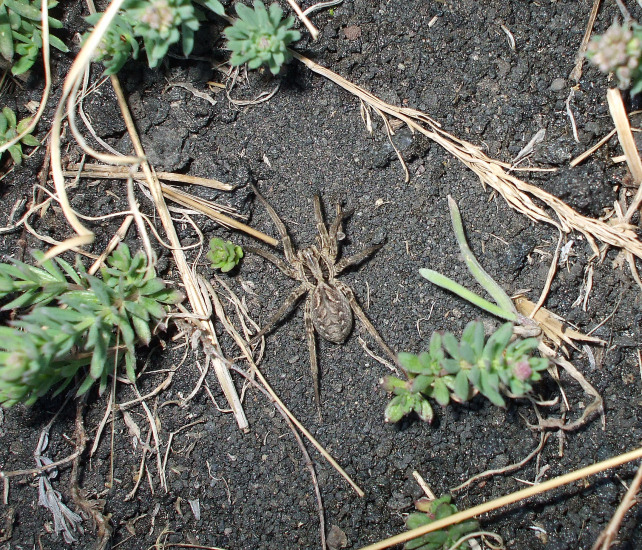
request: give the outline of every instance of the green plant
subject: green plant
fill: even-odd
[[[461,538],[473,533],[479,529],[479,523],[475,520],[469,520],[458,524],[452,525],[445,529],[437,530],[407,542],[404,546],[404,550],[446,550],[454,547]],[[451,503],[451,495],[447,494],[435,500],[430,500],[424,497],[415,502],[415,506],[419,512],[410,513],[406,519],[406,528],[413,529],[424,526],[448,517],[458,512],[457,507]],[[456,547],[464,550],[471,547],[466,540]]]
[[[255,69],[265,63],[273,74],[278,74],[283,64],[291,58],[288,48],[289,44],[300,39],[299,31],[291,29],[295,19],[291,16],[282,20],[283,12],[280,6],[276,3],[271,4],[268,11],[261,0],[254,0],[254,10],[240,3],[236,4],[236,10],[239,17],[232,26],[225,29],[224,33],[228,40],[229,48],[233,51],[230,61],[232,65],[238,66],[247,62],[250,69]]]
[[[95,53],[94,60],[102,63],[105,67],[104,73],[108,75],[117,73],[129,58],[137,59],[139,52],[139,44],[134,34],[134,30],[128,18],[122,15],[116,15],[111,24],[103,36]],[[86,17],[86,21],[92,25],[96,25],[102,16],[102,13],[96,13]]]
[[[137,58],[139,51],[138,38],[142,39],[150,68],[156,67],[165,56],[170,46],[180,41],[184,55],[190,55],[194,45],[194,36],[200,25],[199,21],[200,13],[194,6],[192,0],[128,0],[123,3],[121,12],[116,16],[102,39],[95,56],[95,60],[104,63],[106,74],[115,74],[130,57]],[[220,15],[224,15],[224,8],[218,0],[203,0],[198,3]],[[92,25],[96,25],[103,14],[97,13],[85,18]]]
[[[229,241],[224,241],[219,238],[212,238],[210,242],[210,249],[206,256],[212,263],[212,267],[215,269],[219,269],[224,273],[229,271],[237,265],[243,257],[244,253],[241,247],[232,243]]]
[[[435,284],[452,292],[494,315],[509,321],[503,324],[486,341],[482,322],[471,322],[465,327],[460,342],[453,334],[434,332],[431,338],[428,351],[416,355],[409,353],[399,353],[398,360],[408,380],[402,380],[393,376],[387,376],[381,382],[384,389],[395,394],[385,411],[386,422],[395,422],[414,411],[424,421],[432,421],[434,414],[428,398],[433,398],[444,407],[452,400],[463,402],[480,393],[497,406],[505,406],[504,396],[520,398],[532,390],[532,383],[541,379],[540,372],[548,367],[548,359],[530,355],[540,345],[537,338],[515,339],[511,342],[515,321],[527,325],[529,321],[518,314],[512,301],[505,292],[480,265],[467,244],[459,210],[454,200],[448,197],[451,216],[456,238],[467,266],[475,278],[498,303],[492,303],[439,273],[428,269],[421,269],[420,274]]]
[[[22,74],[32,67],[42,46],[42,34],[40,0],[3,0],[0,4],[0,53],[6,60],[12,64],[11,71],[14,75]],[[51,45],[62,52],[69,52],[67,46],[56,36],[50,34],[49,39]],[[62,22],[52,17],[48,17],[48,24],[50,28],[57,29],[62,27]],[[51,0],[47,3],[49,9],[55,7],[59,2]],[[13,57],[18,56],[17,62]]]
[[[531,352],[537,348],[538,342],[537,338],[517,339],[511,342],[513,324],[505,323],[486,340],[482,322],[474,321],[466,326],[459,342],[452,333],[432,333],[428,351],[416,355],[409,353],[400,353],[398,359],[407,376],[405,381],[393,376],[387,376],[382,381],[383,388],[395,394],[385,411],[386,422],[395,422],[414,411],[423,420],[430,422],[434,416],[428,398],[433,398],[442,406],[448,405],[451,399],[460,402],[466,402],[479,392],[497,406],[505,407],[504,395],[514,398],[522,397],[532,390],[532,383],[541,379],[540,372],[548,367],[548,359],[531,356]]]
[[[594,36],[589,43],[586,52],[586,57],[604,73],[614,73],[617,79],[618,88],[626,89],[632,86],[631,94],[635,95],[642,90],[642,69],[639,64],[642,56],[642,26],[635,22],[627,22],[621,24],[615,21],[604,34]]]
[[[0,265],[0,298],[13,297],[2,309],[31,308],[28,312],[0,329],[0,404],[8,407],[20,402],[31,404],[53,387],[59,392],[69,385],[81,368],[89,366],[88,373],[78,390],[79,395],[84,393],[98,380],[101,393],[106,388],[108,377],[123,356],[129,380],[135,381],[135,346],[136,342],[149,343],[154,325],[166,318],[168,305],[181,301],[181,293],[166,287],[141,252],[132,257],[127,245],[122,245],[107,259],[107,266],[101,269],[101,278],[88,274],[79,259],[74,267],[61,259],[43,261],[42,252],[33,254],[42,267],[31,266],[17,261]]]
[[[26,129],[31,122],[31,118],[26,118],[18,122],[15,113],[8,107],[4,107],[0,113],[0,145],[8,142],[12,140]],[[9,153],[16,164],[21,164],[24,156],[22,149],[22,145],[33,146],[39,146],[40,142],[30,134],[26,134],[16,143],[8,148]]]

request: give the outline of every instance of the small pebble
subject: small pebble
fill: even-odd
[[[552,81],[552,82],[550,86],[550,90],[555,92],[560,91],[564,89],[566,85],[566,80],[563,78],[557,78]]]

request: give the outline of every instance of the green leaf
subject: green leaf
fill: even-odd
[[[79,388],[77,392],[77,396],[81,396],[85,394],[94,384],[95,380],[88,375],[87,375]]]
[[[34,46],[34,50],[33,50],[27,55],[23,55],[18,61],[13,64],[11,69],[11,73],[15,76],[22,74],[26,72],[33,66],[38,50],[38,48]]]
[[[416,374],[420,374],[424,373],[424,368],[418,356],[413,354],[404,352],[400,352],[398,355],[399,364],[409,373]]]
[[[497,357],[502,354],[509,342],[513,334],[513,324],[509,322],[500,326],[490,337],[486,343],[483,354],[483,358],[489,361],[493,361]]]
[[[401,420],[405,416],[410,413],[412,409],[407,395],[397,395],[390,401],[385,410],[385,422],[390,423],[395,423]]]
[[[434,284],[455,294],[486,311],[491,314],[506,320],[513,321],[517,320],[517,315],[510,311],[505,310],[483,298],[447,277],[439,273],[429,269],[424,268],[419,270],[420,274]]]
[[[458,360],[460,359],[459,348],[459,343],[453,334],[449,332],[443,334],[442,340],[443,346],[450,356],[454,359]]]
[[[24,1],[12,0],[4,0],[4,5],[11,10],[12,10],[21,16],[34,21],[38,21],[41,20],[41,11],[37,8]]]
[[[34,137],[30,134],[26,134],[21,140],[21,143],[27,146],[33,147],[37,147],[41,145],[41,143]]]
[[[65,53],[69,52],[69,48],[67,46],[64,42],[54,35],[49,34],[49,39],[51,46],[64,53]]]
[[[194,44],[194,31],[186,25],[184,23],[181,28],[182,30],[182,45],[183,53],[187,58],[193,50]]]
[[[449,405],[450,399],[450,394],[448,389],[443,379],[438,378],[434,382],[432,396],[440,405],[445,406]]]
[[[217,0],[203,0],[203,4],[208,8],[218,15],[222,15],[221,16],[225,15],[225,10],[222,4]]]
[[[505,402],[498,390],[499,381],[497,375],[481,369],[480,376],[479,391],[485,396],[495,405],[499,407],[505,407]]]
[[[14,52],[13,38],[11,26],[6,8],[3,3],[0,6],[0,53],[6,60],[11,62],[13,58]]]
[[[22,150],[20,144],[14,144],[8,148],[8,150],[15,164],[19,165],[21,164],[23,159],[23,155]]]
[[[410,530],[418,528],[429,524],[433,521],[427,514],[417,512],[413,512],[407,516],[406,521],[406,527]]]
[[[414,406],[414,410],[421,420],[428,423],[432,423],[434,417],[434,413],[432,408],[428,400],[420,396],[417,396],[415,402]]]
[[[426,393],[431,386],[434,380],[434,376],[428,375],[420,375],[415,378],[412,381],[410,392],[414,393]]]
[[[10,109],[11,108],[5,106],[2,110],[2,113],[6,119],[8,123],[8,127],[11,128],[15,128],[17,124],[17,120],[14,111]]]
[[[460,361],[453,359],[443,359],[440,363],[441,367],[449,374],[453,375],[458,373],[462,371]]]
[[[145,320],[138,317],[132,317],[132,323],[136,333],[140,341],[146,345],[150,343],[152,335],[149,325],[149,322]]]
[[[470,396],[470,390],[468,376],[467,371],[462,370],[455,376],[454,389],[454,393],[459,399],[463,401],[467,401]]]
[[[511,299],[506,293],[482,267],[479,263],[469,247],[466,240],[460,213],[457,204],[452,197],[448,196],[448,200],[451,218],[456,238],[468,269],[483,288],[488,292],[498,305],[500,310],[509,316],[499,316],[511,321],[516,321],[517,312]]]

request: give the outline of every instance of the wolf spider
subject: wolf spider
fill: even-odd
[[[285,262],[273,254],[252,246],[245,246],[246,251],[256,253],[276,266],[287,276],[300,282],[264,326],[252,339],[253,344],[270,331],[293,307],[304,295],[308,294],[304,309],[304,321],[309,351],[316,403],[320,412],[319,377],[315,336],[315,331],[324,339],[340,345],[348,338],[353,326],[353,313],[363,324],[369,333],[395,363],[396,356],[383,340],[358,303],[351,288],[337,278],[344,270],[365,260],[380,248],[382,244],[371,246],[352,256],[336,260],[339,253],[339,242],[345,238],[342,228],[342,221],[346,215],[338,203],[336,219],[328,228],[324,222],[319,195],[314,197],[314,211],[318,233],[315,244],[297,251],[294,247],[285,226],[274,210],[253,185],[254,192],[267,210],[279,233],[283,247]]]

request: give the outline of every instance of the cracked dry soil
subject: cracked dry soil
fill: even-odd
[[[355,211],[345,226],[344,252],[351,255],[373,241],[388,243],[369,260],[343,276],[388,344],[396,351],[420,351],[434,329],[460,333],[469,320],[486,317],[477,309],[421,279],[417,270],[428,266],[475,290],[477,286],[459,258],[445,199],[450,193],[460,206],[470,244],[485,269],[511,294],[520,291],[536,302],[546,277],[559,235],[553,227],[533,223],[480,185],[475,175],[435,144],[402,128],[393,139],[412,175],[408,184],[379,120],[370,136],[361,120],[359,100],[293,61],[277,80],[263,72],[253,73],[231,93],[247,99],[281,85],[270,101],[237,109],[218,93],[215,106],[174,83],[190,83],[205,93],[207,80],[223,81],[215,67],[225,58],[217,22],[204,27],[192,61],[171,56],[158,72],[136,62],[128,64],[120,76],[150,161],[156,169],[220,179],[239,186],[233,194],[197,189],[193,192],[238,208],[261,231],[278,236],[264,209],[252,197],[248,183],[254,182],[283,219],[298,247],[314,242],[313,194],[320,194],[330,217],[337,200]],[[391,103],[421,109],[442,124],[445,130],[484,148],[489,156],[510,162],[540,128],[547,134],[528,162],[558,171],[524,173],[522,177],[556,195],[584,215],[598,217],[617,200],[626,182],[626,169],[609,161],[621,151],[614,139],[575,169],[568,163],[613,128],[605,97],[607,79],[587,65],[570,104],[578,129],[575,141],[565,104],[574,83],[569,78],[593,3],[586,0],[347,1],[312,18],[322,35],[314,44],[305,35],[296,49]],[[101,498],[115,528],[111,546],[125,550],[150,548],[165,528],[168,542],[235,549],[318,548],[318,517],[313,488],[295,439],[265,397],[250,387],[244,397],[251,432],[241,434],[231,416],[218,410],[203,390],[182,409],[171,403],[190,394],[200,375],[194,354],[186,356],[170,387],[154,401],[164,453],[171,433],[192,422],[198,422],[175,436],[167,456],[167,493],[159,487],[156,457],[148,457],[145,478],[130,500],[142,455],[119,414],[113,439],[114,486],[109,488],[111,433],[104,435],[93,458],[84,461],[81,485],[90,498]],[[348,548],[357,548],[404,530],[402,519],[422,492],[411,474],[417,470],[438,495],[479,472],[518,462],[537,446],[540,437],[525,426],[536,418],[527,401],[514,402],[504,411],[482,399],[437,410],[433,426],[410,419],[393,426],[382,423],[386,399],[377,382],[388,370],[363,352],[360,335],[376,354],[383,354],[358,322],[344,345],[318,341],[323,422],[317,418],[300,306],[268,338],[261,369],[283,401],[366,492],[360,499],[312,448],[328,525],[344,531]],[[594,334],[609,342],[605,348],[593,347],[594,364],[584,351],[571,350],[571,359],[605,399],[606,430],[598,419],[558,440],[552,436],[539,457],[514,474],[481,481],[455,496],[460,510],[517,490],[542,472],[545,480],[632,449],[642,440],[641,383],[636,353],[641,343],[642,306],[639,289],[611,249],[603,263],[594,263],[593,286],[585,310],[577,302],[592,252],[584,238],[573,233],[571,254],[558,271],[545,306],[586,333],[607,319]],[[508,549],[589,549],[617,506],[636,467],[631,464],[481,518],[483,528],[501,534]],[[0,506],[0,525],[13,517],[11,538],[0,543],[1,550],[27,548],[60,549],[66,545],[52,533],[51,515],[38,504],[37,482],[29,478],[12,478],[7,504]],[[30,468],[40,432],[64,401],[59,398],[4,411],[0,424],[0,466],[6,470]],[[248,253],[239,269],[224,278],[261,326],[296,285],[272,265]],[[84,108],[98,135],[119,151],[129,153],[131,145],[109,84],[85,98]],[[128,209],[121,181],[82,181],[70,191],[73,207],[93,216]],[[140,354],[140,392],[148,393],[183,359],[184,350],[169,336]],[[20,198],[29,202],[45,157],[41,150],[2,180],[3,221]],[[74,406],[68,406],[52,426],[47,456],[56,461],[73,452]],[[38,233],[61,240],[72,233],[55,205],[31,221]],[[1,252],[21,259],[41,243],[21,230],[1,234]],[[639,506],[625,517],[616,549],[642,548]],[[25,116],[24,104],[41,96],[42,79],[37,68],[25,87],[2,99]],[[566,417],[576,419],[590,399],[564,372],[560,381],[571,408]],[[84,2],[67,2],[59,8],[66,30],[83,28]],[[104,413],[107,395],[90,397],[84,424],[92,437]],[[198,216],[204,237],[219,236],[246,245],[252,241]],[[91,224],[98,237],[89,250],[100,253],[117,227],[111,221]],[[54,101],[73,57],[54,53]],[[603,2],[594,31],[603,32],[617,14],[615,4]],[[69,467],[61,467],[53,485],[69,505]],[[95,536],[88,521],[73,548],[93,548]],[[545,400],[561,395],[549,375],[536,389]],[[158,245],[160,274],[175,277],[170,255]],[[196,243],[197,236],[188,224],[177,225],[183,244]],[[146,439],[149,428],[141,408],[129,411]],[[225,400],[212,373],[207,378],[213,399],[222,407]],[[131,388],[121,384],[116,399],[121,403],[134,398]],[[230,338],[221,336],[229,358],[238,355]],[[81,157],[71,141],[65,151],[69,162]],[[43,138],[56,101],[39,127]],[[562,414],[559,403],[543,412],[550,417]],[[203,256],[198,269],[207,276],[213,275]],[[197,499],[201,507],[198,520],[188,501]],[[152,204],[140,195],[143,210],[152,215]],[[635,18],[642,15],[636,2],[628,2]],[[512,50],[502,24],[516,40]],[[62,38],[74,45],[70,31]]]

